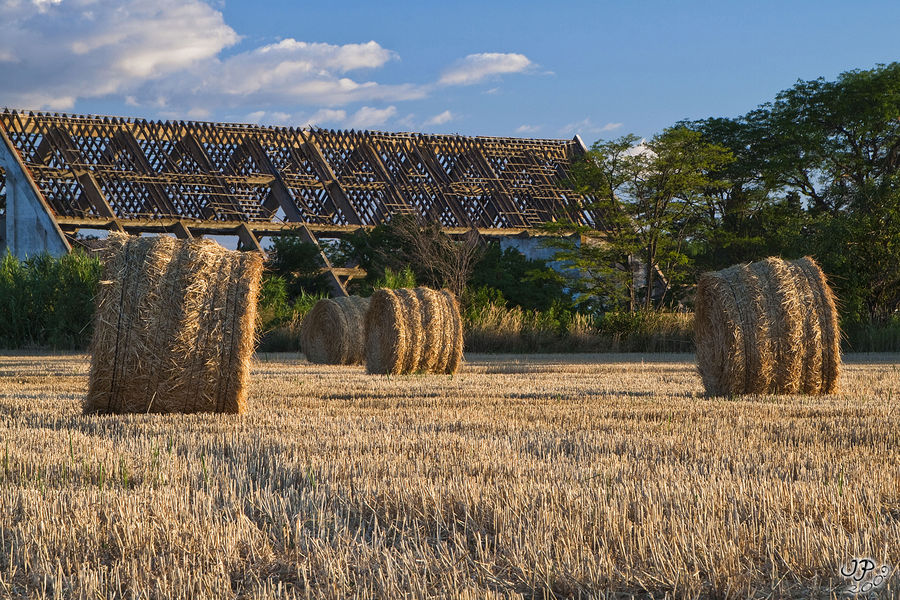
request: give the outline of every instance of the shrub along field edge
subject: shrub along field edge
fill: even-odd
[[[492,299],[472,298],[464,308],[465,348],[467,352],[507,353],[604,352],[693,352],[693,313],[659,311],[609,312],[596,316],[554,307],[544,310],[528,310]],[[30,349],[81,350],[87,348],[91,335],[91,322],[101,271],[100,260],[81,251],[57,258],[41,255],[21,261],[7,253],[0,260],[0,347],[7,349]],[[266,275],[261,289],[258,328],[258,350],[263,352],[300,351],[300,326],[305,315],[325,295],[302,293],[293,299],[289,297],[286,279],[276,275]],[[886,322],[845,326],[842,343],[844,352],[900,352],[900,315]],[[404,287],[408,280],[401,275],[379,283],[387,287]]]

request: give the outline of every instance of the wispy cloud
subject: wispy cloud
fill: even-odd
[[[623,124],[619,122],[608,122],[603,125],[595,124],[589,117],[580,121],[569,123],[559,130],[561,134],[568,135],[577,133],[592,134],[606,133],[620,128]]]
[[[428,126],[431,125],[439,125],[444,124],[454,119],[455,115],[449,110],[446,110],[430,118],[425,121],[424,125]]]
[[[515,132],[523,134],[530,133],[534,133],[542,129],[542,125],[535,125],[523,124],[516,128]]]
[[[0,79],[4,84],[0,102],[32,108],[70,109],[76,100],[125,93],[151,80],[162,78],[213,58],[221,51],[239,40],[238,34],[225,23],[222,14],[199,0],[160,0],[153,2],[138,0],[73,0],[65,3],[48,1],[28,2],[6,2],[0,5],[0,54],[6,59],[0,63]]]
[[[471,85],[482,81],[490,77],[502,74],[517,73],[525,71],[534,64],[525,55],[516,53],[481,53],[477,54],[470,54],[443,72],[438,82],[442,85]]]
[[[0,2],[0,81],[4,81],[0,104],[30,108],[71,109],[77,100],[118,96],[132,105],[182,112],[256,107],[309,105],[331,107],[357,102],[393,102],[425,97],[428,88],[414,84],[382,84],[375,81],[350,77],[348,73],[380,68],[398,56],[374,41],[341,45],[305,42],[290,38],[223,58],[222,51],[238,42],[241,36],[225,23],[222,13],[201,0],[87,0],[19,2]]]
[[[375,108],[367,106],[363,106],[350,117],[346,124],[349,127],[355,129],[364,129],[381,126],[387,123],[397,112],[396,106],[392,106],[382,109]]]

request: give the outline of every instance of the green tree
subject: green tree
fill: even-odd
[[[839,290],[845,319],[851,322],[887,319],[900,309],[900,150],[900,62],[869,69],[844,72],[834,81],[819,79],[800,82],[779,94],[773,103],[761,107],[756,117],[767,128],[766,169],[769,178],[784,191],[798,194],[808,209],[814,249]]]
[[[480,259],[475,265],[469,282],[472,287],[478,289],[487,287],[499,291],[506,303],[532,310],[546,310],[556,305],[564,305],[572,302],[565,291],[566,279],[542,260],[531,260],[515,248],[501,249],[500,244],[496,242],[488,242]]]
[[[793,191],[780,195],[767,168],[767,153],[771,145],[768,130],[757,113],[735,119],[714,118],[680,124],[700,133],[705,141],[727,148],[736,159],[709,175],[714,184],[704,191],[698,213],[699,221],[693,237],[691,254],[696,275],[705,270],[717,270],[741,262],[749,262],[773,255],[795,258],[807,252],[809,231],[807,214],[798,194]]]
[[[286,236],[275,237],[270,251],[266,266],[268,271],[273,275],[282,278],[285,283],[288,296],[292,299],[307,294],[327,294],[329,290],[327,280],[321,271],[322,265],[319,249],[316,245],[303,240],[298,236]]]
[[[604,231],[593,229],[587,244],[582,238],[577,249],[563,248],[562,257],[568,257],[599,286],[613,286],[622,281],[631,295],[630,308],[634,309],[637,302],[632,284],[624,281],[631,278],[632,257],[638,258],[644,277],[643,308],[652,307],[655,285],[660,272],[664,272],[662,302],[671,287],[686,283],[690,274],[687,243],[698,222],[698,214],[710,190],[718,185],[712,174],[734,161],[731,152],[723,146],[707,142],[699,132],[680,125],[665,130],[645,143],[636,145],[637,138],[631,134],[612,141],[597,141],[573,173],[577,188],[588,193],[595,199]]]

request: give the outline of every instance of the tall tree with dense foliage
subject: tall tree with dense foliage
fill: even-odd
[[[574,172],[575,185],[595,198],[608,223],[603,223],[602,241],[595,244],[582,243],[578,249],[563,249],[572,255],[572,263],[585,270],[592,261],[603,261],[605,267],[598,265],[597,273],[603,277],[613,264],[630,265],[632,256],[639,260],[644,277],[641,303],[646,310],[652,307],[658,282],[662,284],[660,302],[664,302],[671,287],[686,283],[689,278],[687,243],[698,222],[699,213],[709,191],[719,185],[712,175],[733,161],[732,153],[723,146],[706,141],[700,132],[681,126],[665,130],[648,141],[636,145],[638,138],[632,135],[595,143]],[[631,295],[630,307],[635,305],[633,284],[625,283]],[[625,268],[626,276],[631,277],[631,268]]]
[[[814,230],[815,249],[841,294],[845,319],[851,322],[884,319],[900,310],[900,62],[867,70],[855,70],[841,74],[834,82],[821,79],[800,82],[778,95],[774,102],[761,108],[758,117],[767,129],[768,145],[766,170],[769,176],[782,190],[799,194],[806,204]]]

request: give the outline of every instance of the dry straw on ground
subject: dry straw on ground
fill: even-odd
[[[773,258],[747,265],[736,265],[722,271],[704,274],[698,284],[695,305],[695,332],[699,370],[708,394],[727,395],[748,393],[829,394],[837,391],[840,372],[840,335],[834,296],[821,270],[812,258],[805,257],[794,262]]]
[[[232,252],[209,240],[180,241],[167,236],[141,237],[113,235],[107,245],[104,278],[95,313],[90,384],[84,404],[85,412],[133,413],[138,412],[243,412],[248,390],[249,362],[253,351],[257,300],[263,260],[258,253]]]
[[[380,289],[373,294],[369,310],[366,316],[366,364],[368,372],[378,374],[401,374],[418,372],[433,373],[454,373],[459,367],[462,357],[462,321],[456,300],[452,293],[446,290],[438,291],[420,287],[413,289]]]
[[[318,364],[362,364],[365,360],[365,315],[369,305],[369,299],[357,296],[323,299],[317,302],[304,319],[300,334],[302,351],[310,362]]]
[[[851,583],[839,573],[855,556],[894,566],[894,576],[876,592],[880,600],[900,598],[900,447],[896,422],[900,355],[848,356],[839,395],[706,398],[690,355],[471,355],[457,377],[370,377],[362,369],[310,364],[290,354],[253,361],[252,402],[237,421],[212,414],[137,415],[114,419],[79,414],[88,368],[86,356],[0,355],[0,598],[57,599],[382,599],[407,598],[660,600],[843,599]]]

